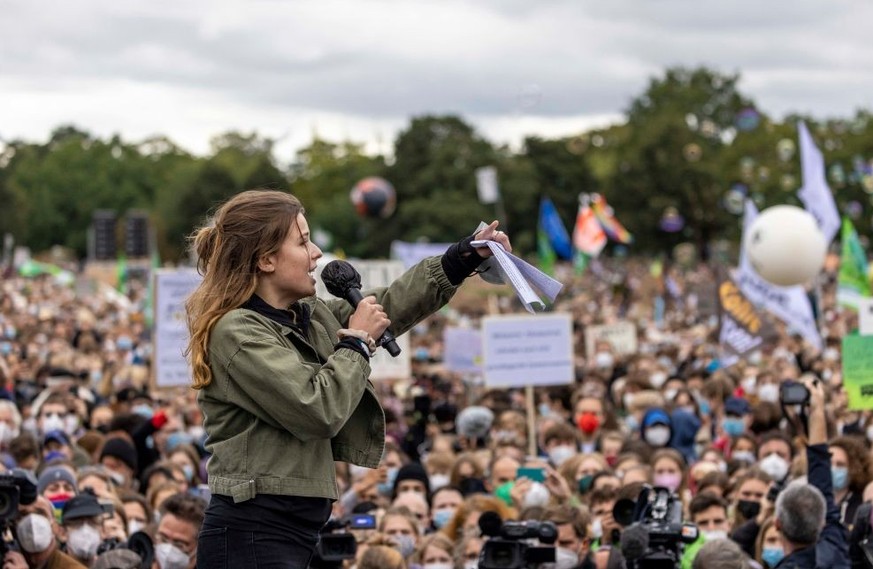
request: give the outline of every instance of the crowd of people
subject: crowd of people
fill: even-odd
[[[571,312],[575,322],[576,380],[572,385],[536,388],[533,419],[523,390],[485,389],[474,375],[452,373],[443,366],[442,332],[450,325],[476,326],[485,309],[471,305],[441,311],[411,329],[412,376],[374,383],[385,413],[387,440],[377,469],[335,462],[338,491],[328,529],[355,537],[356,551],[344,566],[362,569],[468,569],[479,566],[480,553],[493,532],[478,522],[485,512],[497,512],[502,523],[548,521],[556,526],[554,569],[625,567],[635,562],[621,546],[625,525],[612,514],[617,501],[636,500],[647,486],[667,488],[681,505],[681,519],[697,526],[700,535],[679,550],[681,567],[848,567],[849,556],[864,562],[863,539],[871,524],[873,415],[849,409],[841,380],[840,339],[856,325],[853,313],[836,308],[833,279],[825,278],[818,305],[825,347],[819,352],[776,322],[780,338],[728,368],[721,365],[716,318],[701,311],[698,291],[715,279],[709,268],[670,269],[654,277],[648,263],[625,259],[597,264],[582,277],[571,277],[553,310]],[[44,277],[6,277],[0,291],[0,450],[6,474],[0,486],[0,495],[35,484],[36,499],[0,516],[8,531],[4,567],[140,567],[145,560],[133,537],[147,537],[153,545],[153,562],[162,569],[193,568],[209,495],[203,418],[193,389],[155,389],[143,290],[134,287],[126,298]],[[638,332],[637,352],[623,355],[605,341],[586,354],[586,328],[622,320],[633,322]],[[781,406],[780,387],[785,381],[799,381],[811,393],[807,406]],[[339,566],[320,549],[312,566]],[[518,311],[510,301],[489,304],[491,310]],[[352,523],[356,516],[374,520],[371,527]]]

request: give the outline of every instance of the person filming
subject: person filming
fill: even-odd
[[[840,512],[834,502],[830,458],[827,441],[824,388],[820,382],[808,379],[804,382],[809,393],[808,442],[807,451],[808,473],[808,484],[793,481],[777,497],[775,507],[775,525],[780,532],[785,556],[777,565],[775,569],[850,569],[846,531],[840,522]]]
[[[487,247],[473,248],[471,240],[494,240],[511,252],[510,240],[495,221],[449,248],[444,255],[423,260],[386,288],[370,292],[353,308],[347,301],[317,299],[314,272],[322,251],[312,242],[303,206],[294,196],[280,191],[254,190],[239,193],[218,208],[212,223],[198,230],[193,239],[203,280],[186,302],[190,339],[188,350],[211,457],[207,469],[211,496],[196,546],[198,567],[307,567],[337,495],[334,460],[371,468],[378,467],[385,441],[385,416],[369,379],[371,354],[388,327],[398,336],[446,304],[463,281],[492,253]]]

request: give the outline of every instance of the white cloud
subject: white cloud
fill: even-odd
[[[0,85],[5,100],[0,110],[0,137],[42,140],[59,124],[73,123],[102,135],[116,132],[133,139],[162,132],[194,152],[206,152],[210,137],[230,128],[284,138],[278,147],[285,157],[310,140],[314,128],[324,137],[366,140],[372,147],[387,146],[413,114],[458,113],[496,143],[517,143],[526,135],[555,136],[572,133],[619,114],[666,65],[708,65],[725,72],[742,72],[741,88],[768,112],[780,114],[796,110],[819,116],[849,115],[857,107],[872,107],[873,77],[866,71],[873,54],[868,38],[873,6],[863,0],[787,0],[690,3],[685,0],[616,0],[594,4],[563,0],[436,0],[404,2],[399,0],[191,1],[118,2],[87,0],[53,5],[9,0],[0,23],[0,58],[5,63]]]

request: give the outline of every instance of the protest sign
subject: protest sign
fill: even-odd
[[[445,328],[443,334],[443,343],[444,347],[443,364],[448,371],[463,373],[482,373],[482,340],[480,330],[450,326]]]
[[[483,319],[482,332],[484,374],[485,384],[490,387],[517,387],[571,384],[574,380],[572,337],[572,323],[570,314],[548,314],[531,316],[490,316]]]
[[[848,397],[848,409],[853,410],[866,410],[873,409],[873,337],[853,335],[844,337],[842,341],[842,351],[843,385]]]
[[[636,352],[638,344],[637,333],[635,325],[630,322],[620,322],[613,324],[585,327],[585,334],[586,354],[588,359],[593,358],[596,351],[597,343],[605,341],[611,345],[614,352],[619,355],[628,355]]]
[[[203,278],[194,270],[160,269],[153,274],[155,295],[154,310],[154,363],[155,385],[161,387],[183,386],[191,384],[191,369],[184,355],[189,338],[186,321],[185,302]]]

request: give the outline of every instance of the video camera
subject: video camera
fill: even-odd
[[[681,556],[685,545],[694,542],[700,533],[695,525],[682,522],[682,505],[668,488],[645,485],[636,501],[624,499],[617,501],[612,511],[614,519],[625,528],[621,536],[621,550],[627,562],[627,569],[672,569],[680,567]]]
[[[339,520],[332,520],[328,522],[321,532],[314,556],[310,564],[311,569],[333,569],[342,567],[344,561],[355,558],[357,551],[357,540],[350,530],[376,530],[376,523],[375,516],[368,514],[351,514]]]
[[[32,504],[36,500],[38,493],[37,481],[32,473],[15,467],[11,472],[0,474],[0,532],[5,534],[19,514],[19,506]],[[11,549],[17,550],[18,546],[16,542],[9,543],[0,538],[0,559]]]
[[[510,521],[504,522],[496,512],[488,511],[480,515],[479,524],[482,534],[491,537],[485,543],[479,556],[479,569],[519,569],[536,566],[541,563],[555,563],[555,549],[554,544],[558,536],[557,527],[550,521]],[[549,546],[540,547],[527,542],[534,540]]]

